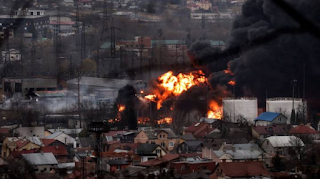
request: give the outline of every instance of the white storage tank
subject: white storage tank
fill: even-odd
[[[303,100],[300,98],[294,98],[294,101],[293,98],[289,98],[281,97],[283,98],[278,97],[280,98],[268,98],[266,101],[266,111],[269,112],[274,112],[281,113],[285,116],[286,116],[288,120],[286,121],[290,121],[292,110],[294,108],[296,113],[303,110]],[[305,101],[305,110],[307,106],[306,102]]]
[[[258,116],[258,103],[257,98],[248,98],[245,97],[241,98],[226,98],[222,99],[223,107],[223,112],[224,118],[226,117],[232,122],[236,122],[242,117],[248,121],[250,123],[254,123],[254,119]]]

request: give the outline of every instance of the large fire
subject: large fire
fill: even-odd
[[[168,123],[166,124],[171,124],[173,119],[171,117],[168,117],[161,119],[156,122],[159,124],[163,124]]]
[[[170,71],[162,75],[158,79],[158,84],[159,90],[154,90],[152,94],[144,96],[144,98],[150,101],[157,103],[157,107],[158,111],[162,106],[162,103],[169,98],[173,97],[178,96],[189,89],[194,86],[203,84],[207,84],[207,79],[204,73],[200,70],[198,71],[194,71],[186,74],[180,73],[178,75],[174,75],[172,71]],[[210,101],[210,107],[207,113],[208,118],[222,119],[222,107],[220,107],[216,101]],[[172,123],[173,118],[169,117],[165,117],[157,121],[158,124],[162,124],[166,123],[168,124]],[[143,118],[139,118],[138,121],[139,124],[143,124],[148,121]],[[226,73],[231,73],[230,71],[226,71]],[[173,110],[172,106],[169,110]]]
[[[174,96],[179,96],[182,92],[186,91],[192,87],[201,84],[206,83],[207,80],[204,74],[201,70],[192,72],[185,74],[179,73],[179,74],[175,76],[172,71],[170,71],[164,74],[158,78],[159,84],[157,84],[165,90],[165,91],[161,93],[160,92],[156,92],[156,94],[149,95],[145,96],[145,98],[151,101],[157,102],[157,109],[160,109],[162,106],[162,102],[166,100],[168,98]]]
[[[222,111],[223,111],[221,106],[219,106],[217,102],[213,101],[210,101],[209,105],[209,109],[207,113],[207,117],[210,118],[217,119],[221,119],[222,117]]]

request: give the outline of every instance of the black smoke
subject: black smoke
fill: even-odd
[[[304,72],[305,70],[306,88],[306,98],[320,98],[318,91],[320,80],[320,41],[314,30],[309,29],[319,28],[320,18],[320,1],[300,0],[286,0],[287,9],[280,7],[271,0],[248,0],[243,6],[242,15],[236,18],[234,22],[227,48],[223,51],[218,51],[214,49],[203,48],[203,43],[199,42],[192,45],[190,51],[193,55],[196,66],[205,70],[209,65],[210,83],[214,86],[220,83],[228,86],[227,82],[234,78],[236,82],[235,90],[236,96],[257,96],[262,106],[266,97],[288,97],[292,96],[292,82],[295,78],[297,82],[295,97],[302,97],[303,91]],[[229,68],[234,75],[231,76],[221,70]],[[298,13],[292,14],[291,9],[295,9]]]

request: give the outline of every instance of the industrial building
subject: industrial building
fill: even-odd
[[[305,102],[300,98],[287,98],[281,97],[283,98],[268,98],[266,101],[266,111],[269,112],[273,112],[282,113],[288,119],[292,118],[291,117],[292,109],[295,109],[296,114],[299,111],[303,110],[303,106],[306,109],[307,107],[307,103]],[[306,110],[305,111],[306,114]]]
[[[224,117],[229,119],[229,121],[236,122],[242,119],[246,120],[250,123],[254,123],[254,119],[257,118],[258,114],[258,103],[257,98],[248,98],[244,97],[242,98],[226,98],[222,99],[223,109],[223,113]]]
[[[81,100],[102,101],[108,102],[112,102],[117,98],[119,89],[120,89],[128,84],[133,86],[135,87],[137,91],[145,90],[147,86],[147,83],[141,80],[137,80],[117,79],[108,78],[86,77],[81,77],[80,79],[76,78],[67,81],[68,90],[70,90],[74,92],[77,92],[79,86]]]
[[[26,94],[30,92],[31,91],[54,91],[58,89],[57,80],[58,79],[52,78],[39,78],[41,77],[35,78],[13,78],[9,77],[7,78],[3,78],[2,81],[2,87],[3,85],[2,92],[3,94],[9,97],[19,97],[24,98]]]

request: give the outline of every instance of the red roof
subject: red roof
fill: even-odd
[[[47,146],[51,144],[57,140],[55,139],[41,139],[43,144],[45,145],[43,146]]]
[[[173,160],[177,159],[181,156],[178,154],[167,154],[163,156],[163,157],[150,160],[146,161],[147,162],[143,162],[137,165],[141,166],[145,166],[147,167],[154,166],[164,163],[169,162]]]
[[[13,151],[11,152],[11,156],[13,156],[15,158],[21,157],[23,155],[21,154],[35,153],[37,152],[37,149],[30,149],[32,150],[27,150],[17,151]]]
[[[26,145],[31,141],[27,140],[24,140],[20,139],[16,141],[15,140],[16,148],[16,149],[20,149],[22,147]]]
[[[47,153],[53,153],[53,155],[58,156],[64,156],[69,155],[65,147],[66,146],[46,146],[41,148],[42,152]]]
[[[207,125],[207,123],[202,123],[196,122],[194,123],[185,130],[185,132],[193,133],[200,129],[202,126]],[[196,125],[197,124],[199,125]]]
[[[294,134],[315,134],[320,133],[320,132],[315,130],[310,127],[303,125],[299,125],[299,126],[292,128],[289,132],[289,133]]]
[[[265,167],[264,166],[263,162],[259,161],[252,161],[250,162],[221,162],[218,164],[220,167],[222,171],[222,173],[229,177],[244,177],[263,176],[268,176],[269,174]]]
[[[290,126],[288,125],[272,125],[268,126],[254,126],[253,129],[254,130],[259,134],[262,135],[272,135],[276,134],[281,135],[287,134]]]
[[[201,138],[206,136],[206,135],[210,133],[215,129],[213,128],[205,128],[207,129],[203,130],[199,133],[193,136],[197,138],[200,137]]]
[[[7,128],[0,128],[0,134],[8,134],[10,130]]]

